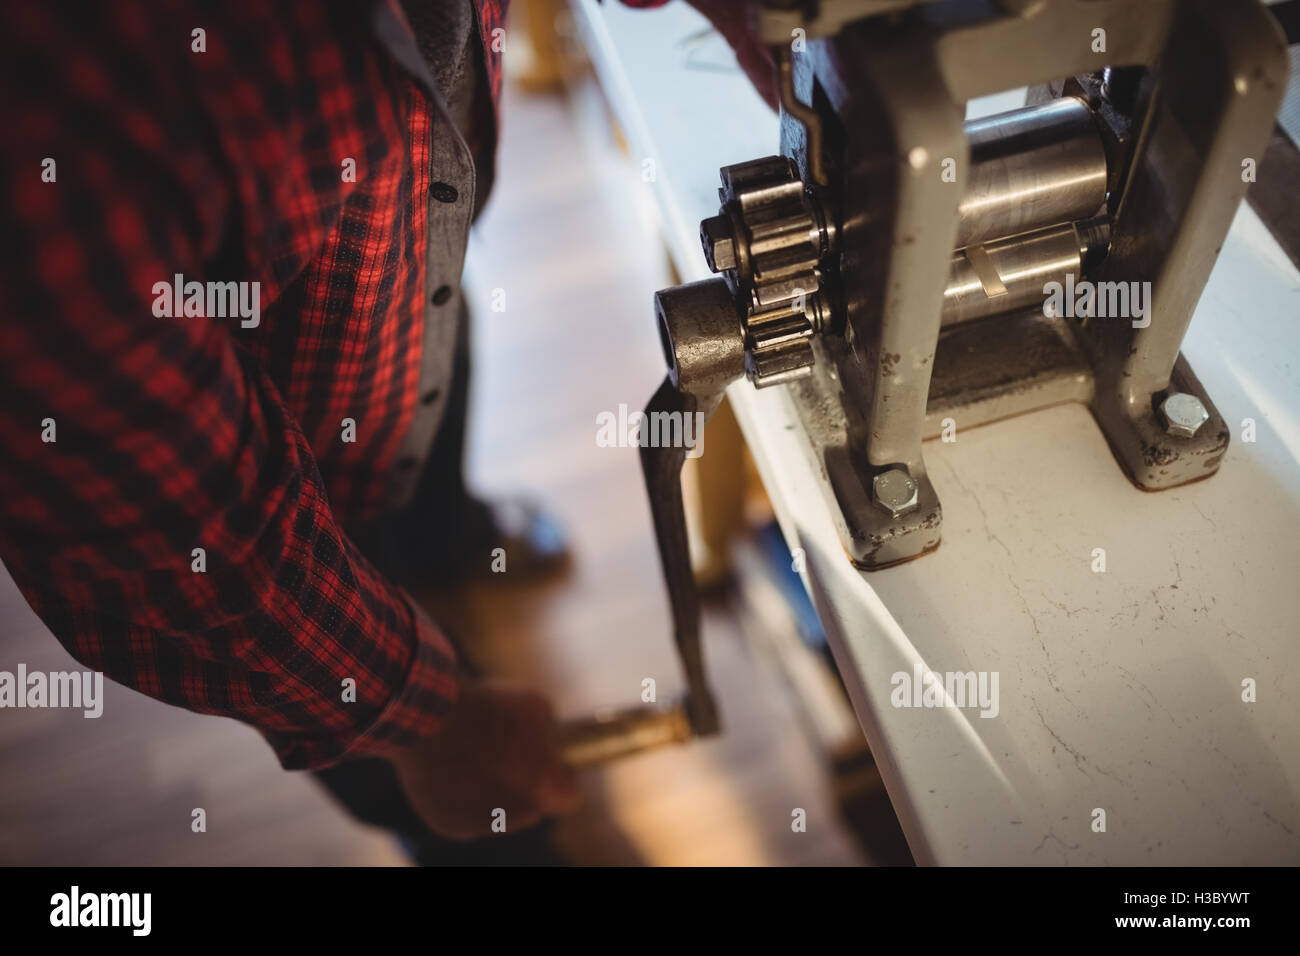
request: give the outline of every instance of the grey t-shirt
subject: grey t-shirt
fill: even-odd
[[[392,56],[435,98],[429,154],[430,191],[426,235],[426,299],[418,400],[412,421],[401,443],[397,465],[389,479],[389,511],[409,503],[446,409],[465,301],[459,289],[470,223],[487,195],[492,173],[491,150],[476,158],[467,146],[465,134],[472,121],[476,95],[489,95],[475,8],[469,0],[401,0],[410,31],[398,23],[394,12],[384,2],[376,2],[374,20],[378,38]],[[438,295],[444,285],[452,294]]]

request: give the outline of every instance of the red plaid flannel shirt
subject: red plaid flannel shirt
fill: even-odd
[[[8,216],[0,254],[0,556],[33,609],[76,659],[143,693],[192,710],[235,717],[260,729],[288,768],[326,766],[344,757],[383,753],[432,731],[457,694],[454,652],[438,629],[361,555],[341,528],[374,513],[419,395],[431,102],[373,38],[367,3],[135,0],[70,6],[22,1],[6,5],[0,39],[0,72],[10,96],[0,128],[0,186]],[[156,317],[157,282],[259,282],[261,324],[245,329],[238,317]],[[490,40],[503,21],[506,0],[477,0],[493,101],[500,92],[500,59]],[[341,441],[342,418],[366,416],[354,442]],[[340,175],[346,157],[356,159],[355,183]],[[202,28],[206,51],[196,52],[193,30]]]

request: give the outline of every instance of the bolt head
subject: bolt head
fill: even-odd
[[[734,239],[731,222],[727,217],[719,215],[701,221],[701,241],[710,269],[715,273],[735,268],[736,264]]]
[[[874,503],[894,518],[898,518],[916,508],[918,504],[918,483],[899,467],[878,473],[873,479],[872,489]]]
[[[1209,413],[1199,399],[1193,395],[1175,392],[1168,395],[1161,404],[1160,409],[1165,421],[1166,433],[1173,437],[1191,438],[1209,418]]]

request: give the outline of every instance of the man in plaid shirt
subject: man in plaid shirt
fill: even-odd
[[[234,717],[261,730],[286,768],[312,768],[361,815],[423,841],[432,832],[461,839],[488,833],[493,808],[506,808],[512,830],[573,805],[573,774],[558,760],[547,701],[531,691],[458,674],[453,646],[398,585],[414,568],[445,579],[505,545],[514,569],[525,558],[556,559],[563,545],[535,510],[506,527],[501,513],[466,494],[459,471],[467,367],[460,277],[468,228],[491,183],[505,0],[206,2],[125,0],[103,5],[20,4],[6,12],[1,67],[14,94],[0,134],[7,224],[0,270],[0,556],[33,609],[78,660],[143,693],[192,710]],[[738,0],[709,0],[710,12],[736,37]],[[750,43],[741,60],[765,70],[764,54]]]

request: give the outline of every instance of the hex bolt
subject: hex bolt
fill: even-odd
[[[704,219],[701,223],[701,240],[703,249],[710,268],[714,273],[725,271],[736,267],[734,239],[731,222],[726,216],[720,215]]]
[[[1161,402],[1160,409],[1165,421],[1166,433],[1174,437],[1191,438],[1209,418],[1209,413],[1197,396],[1185,393],[1172,392]]]
[[[915,509],[918,504],[918,483],[902,468],[891,468],[876,475],[872,482],[873,499],[878,506],[889,513],[896,519]]]

